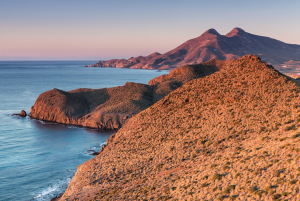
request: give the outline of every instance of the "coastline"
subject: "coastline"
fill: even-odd
[[[59,196],[58,196],[54,198],[51,199],[51,201],[59,201],[59,199],[63,196],[61,195]]]
[[[79,87],[92,88],[96,86],[103,87],[109,87],[119,84],[123,85],[129,78],[134,81],[144,83],[159,75],[164,74],[163,72],[122,69],[85,69],[81,67],[84,62],[71,61],[67,62],[49,61],[23,61],[13,62],[0,62],[1,73],[0,78],[1,85],[0,90],[2,95],[0,100],[1,114],[1,133],[0,137],[3,144],[0,148],[0,155],[3,160],[0,166],[1,172],[0,180],[4,183],[1,188],[4,192],[0,197],[5,200],[49,200],[57,194],[64,191],[65,185],[68,179],[73,176],[77,166],[94,157],[85,152],[91,148],[98,152],[101,148],[99,145],[108,138],[110,134],[118,130],[101,130],[100,134],[98,129],[79,126],[39,120],[28,117],[22,118],[18,116],[11,116],[12,113],[19,113],[23,108],[28,113],[39,95],[44,92],[55,87],[67,90],[72,90]],[[17,185],[22,187],[20,190],[12,187]]]
[[[169,74],[165,74],[152,79],[147,84],[142,84],[130,82],[126,82],[123,86],[108,88],[92,89],[80,88],[69,91],[65,91],[54,88],[39,95],[35,103],[31,108],[29,116],[34,119],[45,121],[90,128],[101,130],[117,130],[127,123],[130,118],[154,104],[184,84],[194,79],[204,77],[217,71],[227,64],[232,62],[233,60],[224,61],[212,60],[201,64],[189,65],[184,65],[170,71]]]

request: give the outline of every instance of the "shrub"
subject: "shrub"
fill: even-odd
[[[206,182],[202,184],[201,183],[201,187],[206,187],[210,185]]]
[[[227,186],[224,192],[224,193],[228,194],[232,191],[230,190],[234,190],[236,185],[230,185],[228,186]]]
[[[257,187],[250,187],[249,190],[250,193],[255,193],[257,191]]]
[[[294,139],[300,136],[300,133],[299,132],[291,136],[292,139]]]
[[[296,128],[295,124],[291,124],[293,125],[287,126],[285,127],[284,130],[285,131],[295,130]]]
[[[217,173],[215,173],[212,178],[213,181],[217,180],[221,180],[222,179],[222,175]]]
[[[281,176],[279,175],[283,172],[279,170],[275,170],[274,172],[274,176],[279,177]]]
[[[273,200],[279,199],[281,196],[280,194],[274,194],[272,197]]]
[[[221,194],[218,198],[218,200],[222,201],[223,200],[228,196],[222,195]]]
[[[297,183],[297,180],[293,180],[289,181],[289,183],[293,185]]]
[[[282,192],[283,197],[284,196],[288,196],[290,194],[287,192]]]
[[[164,164],[162,163],[160,164],[159,164],[156,166],[157,170],[161,170]]]
[[[288,121],[284,122],[284,124],[289,124],[294,122],[294,120],[289,119]]]
[[[217,164],[211,164],[211,166],[209,167],[214,168],[218,166],[218,164]]]
[[[239,196],[237,195],[231,195],[229,198],[229,200],[234,200]]]

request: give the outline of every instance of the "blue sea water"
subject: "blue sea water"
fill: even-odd
[[[23,118],[16,116],[11,116],[12,113],[18,113],[23,109],[28,113],[40,93],[56,88],[67,91],[79,88],[99,88],[119,86],[123,85],[127,82],[148,83],[149,80],[160,75],[169,73],[165,71],[158,72],[154,70],[125,69],[107,68],[85,68],[82,66],[94,63],[97,61],[0,61],[0,201],[6,201],[15,200],[19,201],[38,200],[49,200],[64,191],[75,172],[77,166],[94,157],[89,154],[89,150],[99,151],[106,140],[113,132],[100,132],[96,130],[43,122],[31,119],[29,117]]]

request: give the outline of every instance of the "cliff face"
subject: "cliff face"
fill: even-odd
[[[36,101],[34,105],[31,109],[30,116],[32,118],[48,121],[66,124],[70,124],[100,129],[118,129],[126,122],[128,118],[153,104],[153,87],[141,84],[131,83],[126,83],[124,86],[104,89],[79,89],[67,92],[61,91],[63,90],[54,89],[41,94]]]
[[[97,63],[91,65],[88,67],[107,67],[128,68],[151,69],[166,69],[175,68],[182,65],[201,63],[213,59],[223,60],[236,59],[247,54],[256,54],[265,61],[273,65],[281,71],[285,71],[285,69],[280,66],[284,64],[289,65],[287,62],[292,61],[300,61],[300,45],[287,44],[271,38],[250,34],[239,28],[234,28],[232,31],[225,35],[220,35],[215,29],[209,29],[199,37],[189,40],[176,48],[164,54],[154,53],[146,57],[141,56],[133,58],[133,57],[127,60],[123,59],[116,59],[105,61],[100,61]]]
[[[65,124],[69,124],[93,128],[100,129],[119,129],[130,118],[134,115],[147,108],[168,94],[190,80],[208,75],[220,69],[225,61],[215,65],[216,61],[211,61],[209,62],[197,65],[186,65],[170,71],[170,74],[161,76],[150,81],[148,85],[133,83],[127,83],[123,86],[111,88],[99,89],[78,89],[67,92],[58,89],[54,89],[43,93],[39,96],[31,110],[30,117],[41,120]]]
[[[299,174],[297,173],[300,163],[297,156],[300,149],[298,128],[300,113],[300,88],[289,78],[280,73],[255,56],[245,56],[223,67],[220,70],[205,77],[192,80],[186,83],[147,109],[134,116],[114,135],[107,141],[107,145],[98,156],[79,166],[74,177],[60,200],[151,200],[166,200],[170,199],[183,200],[218,200],[231,199],[246,200],[250,199],[273,200],[280,198],[295,200],[299,199]]]

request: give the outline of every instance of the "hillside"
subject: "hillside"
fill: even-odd
[[[60,200],[201,200],[299,200],[300,159],[299,155],[300,147],[300,134],[298,130],[300,123],[300,88],[289,78],[283,75],[257,57],[247,55],[223,67],[219,71],[207,76],[189,81],[147,109],[134,116],[114,135],[109,140],[99,155],[78,167],[75,175]]]
[[[128,82],[123,86],[99,89],[86,89],[82,88],[66,92],[58,89],[54,89],[40,94],[30,112],[30,117],[36,119],[64,124],[68,124],[99,129],[119,129],[134,115],[147,108],[165,96],[185,83],[193,79],[203,77],[219,70],[224,65],[233,61],[220,61],[212,60],[205,63],[194,65],[185,65],[173,70],[167,75],[160,76],[149,81],[149,85]]]
[[[97,63],[91,65],[88,67],[106,67],[129,68],[154,69],[164,69],[175,68],[182,65],[201,63],[213,59],[223,60],[236,59],[247,54],[254,54],[258,56],[268,63],[273,65],[281,71],[285,73],[285,70],[290,71],[289,66],[295,70],[293,65],[296,64],[299,68],[300,54],[300,45],[288,44],[268,37],[260,36],[245,32],[245,31],[239,28],[235,28],[225,35],[220,35],[215,29],[210,29],[198,37],[187,41],[176,48],[164,54],[154,53],[146,57],[141,56],[133,58],[133,57],[127,60],[123,59],[116,59],[105,61],[100,61]],[[292,74],[296,72],[288,72]]]

